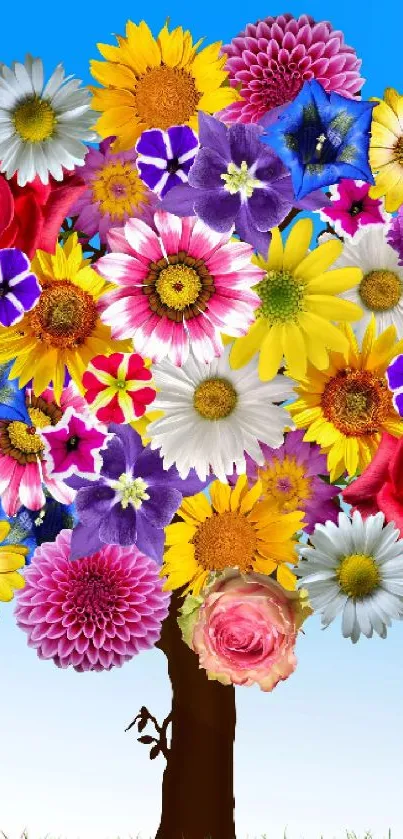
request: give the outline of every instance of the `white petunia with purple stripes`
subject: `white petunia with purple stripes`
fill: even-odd
[[[136,145],[138,171],[141,179],[152,191],[162,197],[173,187],[188,181],[188,173],[194,161],[199,145],[197,135],[189,126],[173,126],[166,131],[155,129],[148,130],[143,132]]]
[[[4,327],[12,326],[21,320],[26,312],[31,310],[35,305],[41,293],[41,289],[36,276],[32,273],[29,259],[23,252],[16,248],[0,249],[0,324]]]

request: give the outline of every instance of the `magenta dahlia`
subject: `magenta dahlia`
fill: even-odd
[[[303,14],[297,20],[289,13],[276,17],[269,17],[254,24],[248,24],[245,30],[222,49],[229,56],[225,68],[229,75],[230,85],[239,89],[241,98],[223,110],[220,115],[226,123],[256,123],[270,110],[293,101],[306,81],[316,79],[328,93],[332,91],[348,97],[358,94],[364,82],[359,73],[362,62],[357,57],[354,49],[345,44],[343,33],[333,29],[330,23],[325,21],[317,23],[308,15]]]
[[[36,648],[39,659],[52,659],[58,667],[72,666],[79,672],[90,670],[108,670],[129,660],[140,651],[151,648],[160,637],[161,625],[168,613],[170,595],[162,591],[163,580],[159,576],[159,569],[155,562],[132,546],[106,545],[96,553],[75,561],[70,560],[71,530],[61,530],[54,543],[45,543],[36,549],[31,564],[25,574],[26,583],[17,602],[15,613],[18,626],[27,633],[29,646]]]

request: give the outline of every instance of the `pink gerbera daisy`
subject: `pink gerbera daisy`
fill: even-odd
[[[345,44],[342,32],[334,30],[329,22],[316,23],[309,15],[303,14],[296,20],[290,13],[275,17],[269,17],[254,24],[248,24],[244,32],[235,37],[229,45],[222,47],[228,58],[225,69],[229,73],[230,85],[239,89],[241,98],[223,110],[220,115],[226,123],[240,122],[245,123],[256,123],[269,111],[294,100],[306,80],[316,79],[328,93],[332,91],[348,97],[358,94],[364,82],[359,73],[361,62],[353,49]]]
[[[132,338],[137,351],[158,361],[167,356],[175,365],[181,366],[188,357],[190,341],[195,356],[200,362],[209,362],[224,351],[220,332],[236,337],[244,335],[254,320],[254,312],[260,303],[259,297],[250,289],[264,277],[264,271],[250,262],[254,251],[250,245],[230,240],[232,232],[216,233],[197,218],[181,218],[165,212],[157,212],[153,218],[158,233],[138,219],[129,219],[122,231],[112,230],[108,240],[113,252],[99,259],[95,266],[102,276],[118,286],[116,290],[108,292],[99,300],[102,321],[111,327],[113,338]]]
[[[101,142],[99,149],[89,148],[84,165],[80,170],[80,177],[87,183],[87,189],[82,193],[70,212],[70,216],[78,216],[74,227],[90,238],[99,233],[101,243],[105,242],[107,233],[112,226],[116,227],[124,224],[129,217],[140,217],[150,224],[158,204],[158,199],[141,180],[136,166],[137,154],[134,149],[126,152],[112,153],[110,147],[114,138],[112,137]]]
[[[93,358],[83,377],[83,385],[86,389],[85,397],[95,415],[103,423],[129,423],[144,415],[147,406],[154,401],[156,394],[155,388],[151,386],[152,382],[152,374],[150,369],[145,366],[144,359],[137,353],[129,354],[115,353],[108,357],[100,355]]]
[[[163,580],[159,576],[159,568],[155,562],[139,552],[135,546],[106,545],[95,554],[74,561],[70,561],[71,530],[62,530],[53,543],[45,543],[37,548],[25,576],[25,587],[17,601],[15,613],[18,626],[27,633],[29,646],[36,648],[39,659],[52,659],[58,667],[72,666],[79,672],[90,670],[109,670],[115,666],[120,666],[141,651],[151,648],[160,637],[161,625],[168,613],[170,595],[162,591]]]
[[[370,184],[343,178],[338,184],[330,187],[331,199],[331,205],[324,208],[319,212],[322,220],[329,221],[336,232],[342,236],[353,236],[362,227],[371,224],[383,224],[388,216],[382,209],[383,202],[379,199],[374,199],[369,197]]]
[[[2,506],[7,516],[14,517],[22,505],[31,510],[38,510],[45,505],[44,485],[54,498],[62,504],[71,504],[76,493],[58,478],[50,475],[44,457],[44,442],[41,435],[42,429],[56,425],[62,418],[66,409],[70,407],[76,411],[88,413],[88,407],[84,399],[76,391],[72,383],[64,389],[59,406],[54,398],[53,390],[49,388],[36,398],[30,388],[26,392],[26,406],[30,423],[18,420],[0,420],[0,491]]]

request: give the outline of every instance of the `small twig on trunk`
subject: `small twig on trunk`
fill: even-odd
[[[148,745],[154,744],[150,751],[150,759],[154,759],[161,752],[167,761],[168,759],[169,749],[167,739],[167,730],[168,726],[172,720],[172,712],[168,715],[160,726],[155,718],[148,710],[145,706],[142,706],[139,713],[124,731],[128,731],[137,723],[138,732],[142,732],[149,722],[152,722],[159,737],[153,737],[147,735],[137,738],[139,742]]]

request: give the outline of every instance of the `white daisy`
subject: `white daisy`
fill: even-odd
[[[391,325],[395,325],[398,337],[403,339],[403,267],[399,265],[397,252],[386,241],[387,225],[378,224],[369,226],[358,231],[352,240],[345,242],[342,254],[334,264],[335,269],[349,266],[360,267],[364,275],[359,285],[341,294],[343,298],[360,305],[363,310],[363,317],[352,326],[358,338],[362,339],[372,314],[374,314],[379,334]]]
[[[362,633],[370,639],[374,630],[384,639],[392,618],[403,619],[403,541],[393,521],[383,528],[385,516],[380,512],[363,520],[359,511],[354,511],[352,520],[344,513],[339,514],[338,526],[329,521],[324,525],[318,524],[310,538],[311,546],[298,548],[303,559],[294,572],[300,579],[297,586],[308,590],[310,602],[313,609],[322,613],[322,624],[326,627],[331,623],[338,613],[342,612],[342,635],[356,643]]]
[[[43,184],[48,184],[50,173],[58,182],[63,179],[63,167],[68,170],[83,165],[85,156],[88,150],[83,141],[95,141],[98,135],[89,128],[97,117],[90,109],[90,91],[80,87],[81,81],[65,75],[62,65],[58,65],[48,82],[44,83],[43,61],[27,56],[24,64],[16,62],[10,68],[5,65],[0,65],[0,169],[9,180],[17,171],[18,185],[23,186],[38,175]]]
[[[153,410],[163,410],[166,414],[148,425],[147,434],[151,439],[151,449],[160,449],[166,469],[175,464],[182,478],[187,476],[192,466],[203,481],[211,471],[222,481],[226,483],[226,476],[233,473],[234,465],[237,473],[241,474],[246,472],[245,451],[258,463],[262,464],[264,460],[258,440],[277,449],[283,442],[284,427],[293,427],[288,412],[274,403],[282,403],[293,395],[293,382],[285,376],[279,375],[269,382],[261,382],[258,376],[256,359],[239,370],[231,370],[228,359],[231,346],[227,346],[222,356],[207,364],[199,362],[192,355],[180,369],[166,360],[153,367],[155,383],[159,391],[153,405]]]

